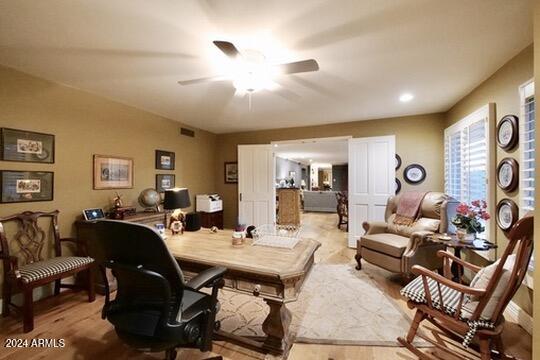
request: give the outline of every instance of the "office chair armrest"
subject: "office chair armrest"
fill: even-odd
[[[197,291],[204,287],[213,287],[220,284],[222,278],[227,269],[223,267],[213,267],[203,271],[191,279],[185,286],[189,288]]]

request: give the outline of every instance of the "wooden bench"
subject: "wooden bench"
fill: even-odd
[[[84,245],[80,244],[73,238],[60,238],[58,226],[58,210],[50,212],[25,212],[0,218],[0,257],[3,263],[4,280],[2,286],[2,315],[5,317],[9,315],[11,306],[23,313],[23,331],[28,332],[33,330],[34,323],[33,316],[33,289],[45,285],[54,281],[54,294],[59,295],[61,287],[74,288],[77,285],[61,284],[61,279],[72,276],[82,271],[86,272],[85,288],[87,288],[89,302],[94,301],[95,297],[93,285],[93,273],[92,269],[94,262],[92,258],[85,256]],[[45,260],[42,255],[47,237],[45,232],[38,223],[38,218],[48,218],[51,222],[55,257]],[[71,242],[77,245],[78,256],[62,256],[62,242]],[[16,222],[17,230],[12,238],[8,241],[5,228],[9,222]],[[16,292],[23,292],[23,304],[21,308],[13,304],[11,297]]]

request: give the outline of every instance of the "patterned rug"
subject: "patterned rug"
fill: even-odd
[[[395,339],[399,336],[405,336],[412,320],[392,299],[388,297],[364,271],[357,271],[352,264],[341,264],[337,265],[323,264],[314,266],[302,289],[298,301],[287,304],[293,315],[291,330],[295,337],[295,342],[326,344],[384,346],[400,346]],[[221,290],[219,298],[221,309],[218,316],[222,323],[222,330],[245,336],[264,336],[261,325],[268,313],[268,307],[262,299],[225,290]],[[416,344],[422,346],[428,344],[422,340]]]

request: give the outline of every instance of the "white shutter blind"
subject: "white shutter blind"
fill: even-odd
[[[520,191],[521,205],[521,210],[523,213],[534,210],[535,204],[534,200],[535,194],[535,183],[534,179],[535,175],[535,109],[534,86],[531,82],[523,89],[522,122],[520,134],[521,162],[520,166],[521,170],[521,187]],[[532,85],[532,90],[526,88]]]
[[[470,203],[474,200],[481,200],[488,201],[488,187],[487,183],[488,165],[488,115],[487,110],[476,112],[455,124],[445,130],[445,193],[461,202]]]

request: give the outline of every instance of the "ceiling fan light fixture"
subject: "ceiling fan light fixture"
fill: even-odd
[[[403,103],[409,102],[414,99],[414,95],[410,93],[402,93],[399,98],[400,102],[405,102]]]

